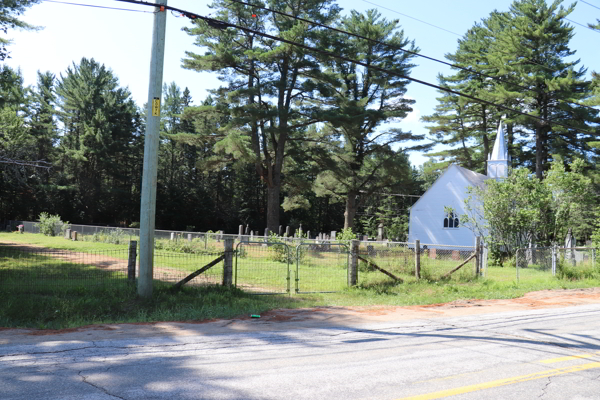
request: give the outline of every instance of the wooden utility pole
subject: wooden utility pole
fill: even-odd
[[[157,178],[158,150],[159,143],[160,109],[162,90],[166,22],[166,12],[163,6],[167,4],[167,0],[156,0],[157,5],[154,16],[152,47],[149,84],[143,168],[140,219],[140,268],[138,284],[138,293],[141,297],[148,298],[152,296],[153,282],[153,263]]]

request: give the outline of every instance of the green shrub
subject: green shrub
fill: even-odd
[[[130,241],[130,237],[128,233],[121,229],[117,229],[113,230],[110,230],[98,232],[90,235],[83,236],[83,240],[86,241],[106,243],[115,244],[126,244]]]
[[[51,215],[45,212],[42,212],[39,217],[40,223],[36,224],[42,234],[48,236],[56,236],[62,234],[63,236],[65,232],[69,225],[69,222],[63,222],[59,215]]]

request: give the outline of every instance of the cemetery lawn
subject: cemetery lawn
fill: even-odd
[[[600,287],[599,273],[579,279],[561,279],[554,277],[548,272],[529,268],[521,270],[518,283],[514,267],[488,267],[485,277],[476,278],[466,271],[449,280],[417,280],[406,271],[400,269],[396,271],[405,283],[396,283],[377,271],[359,270],[359,286],[349,289],[339,285],[331,287],[339,292],[296,294],[291,286],[292,295],[284,294],[258,296],[245,290],[214,285],[184,287],[180,292],[171,292],[172,283],[155,281],[153,297],[148,300],[138,298],[135,289],[128,286],[122,274],[98,270],[94,267],[71,264],[68,260],[49,260],[47,256],[38,254],[20,258],[0,257],[0,327],[59,329],[94,324],[167,321],[193,321],[244,316],[263,313],[275,309],[338,306],[398,306],[436,304],[469,299],[508,299],[522,296],[527,292],[550,289],[568,289]],[[73,242],[60,237],[49,237],[33,234],[0,233],[0,241],[47,247],[78,252],[95,252],[107,250],[122,250],[125,259],[127,246],[92,242]],[[337,257],[332,254],[322,259],[322,271],[314,264],[315,274],[337,283],[340,274],[345,272]],[[27,275],[27,269],[37,261],[43,262],[47,272],[54,274],[51,281],[59,283],[69,281],[68,285],[42,285],[42,278],[34,274]],[[7,285],[9,270],[23,273],[28,284],[24,287]],[[261,280],[256,276],[253,285],[270,285],[273,278],[266,275]],[[85,285],[90,273],[96,274],[102,285]],[[270,261],[264,263],[266,271],[280,262]],[[247,253],[246,258],[259,260],[258,254]],[[189,266],[184,269],[195,270],[196,266]],[[327,263],[327,257],[332,257],[331,263]],[[300,286],[300,290],[311,289]]]

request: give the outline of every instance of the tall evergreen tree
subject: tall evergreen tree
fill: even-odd
[[[570,161],[578,155],[584,155],[590,151],[590,144],[598,135],[581,132],[594,130],[591,126],[598,121],[596,111],[578,105],[589,99],[591,94],[590,82],[585,79],[586,69],[578,66],[580,60],[569,60],[576,53],[568,47],[573,34],[573,28],[565,21],[575,5],[565,8],[561,6],[562,0],[554,0],[550,5],[544,0],[515,0],[507,12],[493,11],[490,16],[474,26],[459,42],[459,49],[453,54],[447,55],[448,59],[469,70],[461,70],[451,77],[444,77],[442,82],[452,88],[491,102],[542,118],[542,120],[514,113],[507,116],[508,144],[513,164],[530,166],[541,180],[551,154],[560,154]],[[444,95],[434,115],[424,118],[428,122],[436,123],[429,129],[445,144],[468,142],[479,156],[478,169],[485,172],[484,162],[492,145],[489,138],[503,112],[488,106]],[[443,153],[468,162],[466,148],[462,153],[458,150]],[[469,109],[479,110],[474,113],[467,117]],[[454,121],[454,125],[447,126],[445,120]],[[571,128],[552,123],[559,122]]]
[[[139,114],[128,89],[119,87],[117,79],[111,71],[94,60],[83,58],[80,63],[68,68],[65,75],[61,74],[57,87],[59,118],[64,127],[64,133],[60,141],[60,167],[63,172],[63,181],[71,185],[73,192],[73,199],[66,204],[74,204],[74,214],[68,217],[71,221],[99,222],[100,218],[110,221],[117,221],[121,218],[122,203],[126,201],[132,182],[124,167],[129,157],[130,146],[133,142],[139,125]]]
[[[36,139],[37,159],[51,161],[56,143],[58,139],[56,123],[54,119],[55,111],[54,106],[56,101],[55,88],[55,75],[49,72],[43,73],[38,72],[38,81],[37,86],[33,94],[33,98],[31,122],[31,134]]]
[[[188,33],[196,37],[196,45],[208,50],[202,55],[188,52],[183,64],[185,68],[201,71],[220,71],[219,78],[226,84],[213,94],[232,104],[232,119],[222,143],[232,152],[254,164],[257,173],[267,187],[268,196],[267,215],[267,227],[276,232],[280,222],[280,209],[282,182],[282,174],[288,140],[296,135],[304,127],[317,121],[314,108],[308,107],[301,100],[312,95],[315,89],[314,84],[308,78],[320,72],[319,63],[313,55],[295,46],[264,38],[257,34],[234,29],[223,29],[199,20],[193,29],[189,29]],[[262,33],[267,33],[312,46],[319,46],[322,30],[293,18],[274,14],[256,13],[250,8],[222,0],[218,0],[213,3],[218,19],[246,27]],[[285,2],[269,0],[265,4],[270,8],[328,25],[337,18],[340,9],[330,0],[293,0]]]
[[[576,52],[569,47],[574,28],[565,21],[574,8],[574,4],[566,8],[561,6],[562,0],[554,0],[550,5],[544,0],[517,0],[511,5],[509,13],[504,16],[504,27],[491,46],[488,62],[497,69],[499,74],[524,87],[531,88],[527,90],[508,84],[497,85],[494,93],[496,98],[501,101],[518,102],[522,110],[545,120],[538,120],[523,116],[513,116],[512,120],[530,131],[535,139],[535,169],[537,178],[542,179],[551,154],[560,154],[569,161],[575,154],[589,151],[589,142],[595,140],[594,136],[580,130],[590,131],[589,124],[597,121],[597,112],[574,104],[584,101],[590,96],[590,82],[584,78],[587,71],[584,67],[577,68],[579,60],[568,60]],[[567,128],[551,123],[559,120],[573,128]]]
[[[414,52],[418,51],[413,42],[404,37],[404,32],[399,29],[397,20],[388,21],[375,10],[369,10],[363,14],[354,11],[340,21],[340,29],[362,36],[371,40],[335,34],[331,42],[331,51],[354,60],[360,60],[369,66],[359,66],[354,63],[336,59],[324,59],[326,71],[322,81],[323,86],[318,104],[325,110],[327,124],[321,132],[328,138],[323,145],[313,147],[313,157],[323,171],[316,180],[317,193],[332,195],[342,198],[345,204],[344,228],[352,228],[357,210],[370,195],[410,176],[410,166],[404,153],[392,150],[391,146],[407,141],[424,138],[397,128],[381,127],[384,123],[405,118],[412,109],[413,100],[405,98],[408,81],[398,76],[407,76],[414,65],[410,62],[413,55],[399,50],[403,48]],[[393,72],[396,74],[382,73],[375,68]]]

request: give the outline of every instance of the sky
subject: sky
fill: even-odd
[[[128,87],[134,100],[140,107],[147,102],[153,19],[152,8],[110,0],[64,0],[72,3],[146,11],[151,12],[136,12],[80,6],[43,1],[26,11],[22,18],[27,23],[41,27],[35,31],[9,31],[8,37],[14,41],[10,47],[11,57],[5,62],[13,68],[20,68],[26,85],[36,86],[37,71],[49,71],[60,77],[72,63],[78,64],[83,57],[92,58],[110,68],[118,78],[120,85]],[[458,39],[475,23],[488,16],[493,10],[504,11],[509,9],[512,0],[420,0],[337,0],[345,14],[354,9],[360,12],[376,7],[386,19],[398,19],[405,35],[419,47],[421,54],[443,60],[445,54],[455,52]],[[199,104],[207,95],[207,90],[220,86],[215,74],[185,70],[181,66],[186,51],[202,53],[202,49],[194,45],[194,39],[181,30],[192,25],[189,20],[169,13],[167,21],[163,83],[174,82],[182,88],[188,87],[195,104]],[[571,49],[578,51],[575,55],[589,71],[600,71],[599,33],[582,26],[600,19],[600,0],[579,1],[569,18],[575,28],[575,35],[571,42]],[[432,114],[440,94],[435,89],[412,82],[406,96],[415,100],[412,114],[394,126],[419,134],[427,134],[426,126],[421,120],[422,116]],[[450,67],[418,57],[410,77],[436,84],[438,74],[452,74]],[[213,0],[169,0],[168,5],[205,16],[213,12],[208,6]],[[416,167],[428,159],[422,153],[410,153],[410,160]],[[563,5],[567,6],[572,3],[566,0]]]

